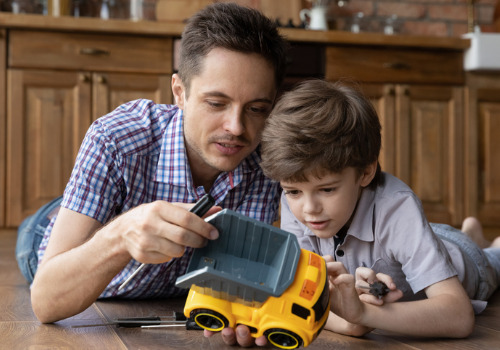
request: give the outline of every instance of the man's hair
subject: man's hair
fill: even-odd
[[[262,56],[271,63],[275,71],[276,89],[280,86],[284,78],[286,65],[286,56],[288,48],[288,43],[279,33],[276,24],[257,10],[245,7],[232,3],[214,3],[201,10],[189,19],[182,35],[180,53],[180,62],[178,72],[188,94],[192,78],[202,73],[204,57],[214,48],[220,48],[243,53],[255,53]]]
[[[319,177],[329,172],[339,173],[349,166],[355,168],[359,175],[370,164],[378,160],[381,144],[381,126],[377,114],[370,101],[360,92],[353,88],[339,82],[333,83],[320,80],[310,80],[302,83],[293,90],[283,94],[268,118],[262,137],[262,161],[261,166],[265,174],[272,179],[279,181],[304,182],[308,180],[309,176]],[[377,174],[371,184],[376,185],[380,177],[380,167],[377,163]]]

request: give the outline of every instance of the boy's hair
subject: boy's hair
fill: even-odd
[[[279,33],[276,24],[257,10],[245,7],[232,3],[214,3],[201,10],[189,19],[182,35],[180,50],[180,61],[178,74],[184,85],[188,95],[192,78],[202,73],[203,65],[203,59],[213,48],[220,48],[243,53],[255,53],[261,55],[272,64],[275,70],[275,81],[277,90],[284,78],[286,65],[286,56],[288,48],[288,43]]]
[[[339,173],[349,166],[355,168],[359,174],[370,164],[378,160],[381,144],[381,126],[376,112],[371,103],[362,93],[351,87],[340,83],[333,83],[320,80],[310,80],[302,83],[293,90],[283,94],[268,118],[262,139],[262,161],[261,166],[265,174],[272,179],[279,181],[306,182],[309,176],[319,177],[328,172]],[[377,163],[377,172],[371,185],[376,185],[380,177],[380,167]]]

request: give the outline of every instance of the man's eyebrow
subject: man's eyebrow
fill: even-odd
[[[203,96],[208,97],[218,97],[227,98],[231,99],[229,98],[231,97],[219,91],[210,91],[202,93]],[[273,104],[273,102],[271,99],[265,98],[258,98],[256,99],[248,102],[251,103],[260,102],[262,103]]]

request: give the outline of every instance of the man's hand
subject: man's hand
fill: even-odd
[[[264,346],[267,344],[267,340],[265,336],[262,336],[257,338],[253,338],[250,333],[248,327],[243,325],[239,325],[235,329],[229,328],[225,328],[220,332],[223,340],[225,344],[230,345],[234,345],[238,344],[242,347],[250,347],[255,345],[260,346]],[[204,329],[204,336],[208,338],[212,336],[217,332],[212,332]]]
[[[129,211],[110,223],[117,232],[121,232],[124,247],[134,259],[140,262],[156,264],[165,262],[175,257],[179,257],[183,255],[186,247],[200,248],[205,245],[207,239],[216,239],[219,235],[215,228],[196,215],[187,211],[193,204],[170,203],[162,201],[155,202],[141,205]],[[206,215],[210,215],[220,210],[220,208],[212,208]]]

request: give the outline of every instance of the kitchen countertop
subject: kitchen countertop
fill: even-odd
[[[40,30],[54,30],[76,32],[92,32],[115,33],[137,35],[180,36],[184,27],[183,22],[140,21],[120,20],[116,19],[104,20],[86,17],[77,18],[66,16],[56,17],[31,14],[22,14],[0,13],[0,28],[18,28]],[[463,51],[470,46],[470,40],[461,38],[405,35],[386,35],[379,33],[354,33],[343,31],[321,31],[287,28],[280,28],[281,33],[289,40],[293,42],[303,42],[338,45],[379,46],[409,47],[427,49],[442,49]]]

